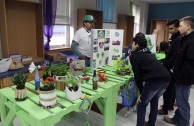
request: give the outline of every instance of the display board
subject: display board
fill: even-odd
[[[92,29],[91,34],[91,47],[92,53],[90,63],[91,69],[101,67],[99,66],[109,65],[113,65],[113,61],[117,59],[117,58],[122,56],[123,38],[123,30],[113,29]]]
[[[156,36],[154,35],[145,35],[147,42],[148,47],[152,53],[156,53]]]

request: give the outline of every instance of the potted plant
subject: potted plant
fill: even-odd
[[[89,67],[85,67],[83,70],[83,75],[81,75],[81,79],[86,81],[87,82],[88,82],[90,78],[91,77],[87,76],[86,72],[87,74],[90,70]]]
[[[55,79],[52,77],[48,77],[42,82],[43,86],[40,87],[39,91],[40,105],[42,105],[42,106],[47,108],[48,107],[54,107],[56,104],[56,94],[55,83]]]
[[[27,78],[27,74],[24,74],[20,72],[15,74],[14,75],[11,79],[12,81],[16,86],[15,93],[15,99],[18,101],[22,101],[26,99],[27,98],[26,95],[26,90],[25,85]]]
[[[60,77],[58,76],[65,76],[69,68],[67,64],[62,64],[58,65],[46,65],[44,69],[44,71],[43,80],[50,76],[54,77],[55,79],[58,78]],[[57,80],[54,84],[55,84],[55,88],[58,90],[64,90],[65,88],[65,84],[61,81],[58,79]]]
[[[74,75],[68,72],[66,78],[65,77],[64,81],[66,85],[65,91],[66,97],[67,99],[72,100],[76,100],[80,98],[82,94],[81,89],[81,83],[84,81],[80,78],[76,78],[78,77],[72,76]]]
[[[118,58],[116,58],[118,59],[114,61],[114,65],[116,68],[116,73],[120,75],[125,75],[130,73],[131,72],[130,65],[125,62],[127,62],[126,59]]]

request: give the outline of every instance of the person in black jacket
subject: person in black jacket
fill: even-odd
[[[175,124],[178,126],[190,126],[190,111],[189,98],[191,85],[194,84],[194,18],[193,18],[189,16],[181,19],[180,20],[180,25],[179,30],[183,37],[181,41],[182,43],[181,49],[179,50],[179,54],[176,60],[173,72],[173,78],[175,83],[176,97],[176,101],[178,108],[175,112],[175,114],[173,118],[169,118],[168,116],[164,117],[164,121],[165,121],[168,123]]]
[[[170,79],[170,75],[167,69],[156,59],[155,55],[151,54],[147,47],[147,42],[144,34],[142,33],[138,33],[133,39],[132,50],[131,57],[130,55],[130,60],[134,74],[135,80],[138,87],[141,95],[138,101],[137,122],[137,126],[144,126],[146,110],[146,108],[149,102],[150,102],[151,106],[151,109],[148,122],[146,122],[146,125],[150,126],[154,126],[157,116],[158,105],[158,101],[159,97],[163,94],[167,87]],[[143,82],[145,83],[143,87]]]
[[[163,62],[163,65],[168,69],[172,76],[172,70],[174,66],[176,60],[178,56],[178,52],[181,46],[181,41],[182,35],[180,35],[179,28],[179,20],[177,19],[173,19],[175,20],[172,20],[167,23],[169,31],[169,33],[171,33],[172,34],[171,39],[170,45],[167,51],[166,56]],[[163,95],[163,104],[162,108],[158,111],[158,114],[165,115],[169,114],[168,113],[168,110],[174,110],[175,96],[175,88],[173,79],[171,79],[171,80],[168,87]]]

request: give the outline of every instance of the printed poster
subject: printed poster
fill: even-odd
[[[155,54],[156,52],[156,36],[154,35],[145,35],[147,42],[148,48],[149,48],[151,52]]]
[[[113,65],[114,60],[118,59],[117,58],[122,56],[123,42],[123,30],[113,29],[92,29],[91,34],[91,42],[92,42],[91,46],[92,54],[90,62],[91,69],[100,67],[101,66],[109,65]]]

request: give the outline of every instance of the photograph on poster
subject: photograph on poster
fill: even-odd
[[[113,47],[113,52],[116,53],[120,52],[119,51],[119,50],[116,46],[114,49]]]
[[[105,38],[105,44],[109,44],[110,40],[110,38]]]
[[[98,47],[94,47],[94,52],[93,50],[94,54],[96,52],[98,52]]]
[[[93,42],[94,40],[94,45],[98,45],[98,39],[94,39]]]
[[[98,36],[98,38],[105,38],[105,30],[98,30],[97,34]]]
[[[104,47],[104,51],[108,51],[109,49],[109,45],[105,45]]]
[[[110,57],[106,57],[105,60],[105,65],[108,65],[108,58]]]
[[[103,59],[104,55],[104,52],[101,52],[101,56]]]
[[[120,33],[119,35],[119,32],[115,32],[115,37],[119,37]]]
[[[96,56],[98,60],[100,55],[99,53],[96,53]]]
[[[99,42],[99,46],[101,49],[104,45],[104,42]]]
[[[112,60],[117,60],[118,57],[120,57],[120,55],[112,55]]]
[[[106,30],[105,33],[105,37],[109,38],[110,36],[110,30]]]
[[[101,65],[102,64],[102,60],[99,60],[99,65]]]
[[[120,45],[120,41],[118,40],[116,41],[112,41],[112,45]]]
[[[94,59],[92,64],[95,69],[96,66],[96,59],[95,61]]]

